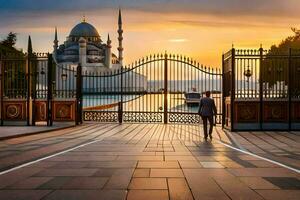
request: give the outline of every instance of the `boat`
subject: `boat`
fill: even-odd
[[[185,98],[185,103],[189,106],[198,106],[200,102],[201,97],[202,97],[200,93],[196,91],[197,90],[193,88],[192,91],[188,92],[187,92],[184,94]]]

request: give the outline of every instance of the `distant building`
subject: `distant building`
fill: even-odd
[[[96,28],[87,22],[85,18],[71,30],[69,35],[64,43],[60,45],[58,44],[57,29],[55,29],[55,34],[53,56],[54,59],[57,64],[56,77],[56,88],[59,90],[67,86],[70,90],[75,89],[75,81],[74,76],[70,78],[70,75],[66,81],[67,72],[70,68],[75,71],[78,64],[81,64],[83,74],[87,73],[96,75],[102,72],[114,72],[119,73],[116,70],[120,69],[123,64],[123,38],[122,19],[121,10],[119,10],[118,21],[118,56],[112,53],[111,48],[111,41],[108,33],[107,42],[103,42]],[[121,75],[106,77],[91,79],[87,77],[83,79],[83,92],[89,92],[104,91],[108,92],[117,91],[121,91],[121,83],[120,79]],[[123,79],[123,91],[129,92],[132,91],[145,91],[147,87],[147,77],[133,71],[129,71],[122,74],[127,77]],[[65,80],[61,80],[63,76]]]
[[[119,42],[118,51],[118,57],[112,53],[111,48],[111,41],[108,33],[108,35],[106,43],[103,42],[96,28],[92,25],[86,21],[85,16],[82,21],[82,22],[73,27],[69,35],[64,43],[60,45],[58,44],[57,29],[55,29],[55,34],[53,56],[56,63],[61,65],[70,64],[78,65],[80,63],[82,67],[83,71],[97,72],[108,71],[112,69],[118,69],[123,63],[123,48],[122,44],[123,38],[122,19],[121,12],[119,9],[118,24],[118,44]]]

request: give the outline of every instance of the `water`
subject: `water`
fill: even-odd
[[[123,95],[123,110],[126,111],[154,112],[164,112],[164,94],[147,94],[145,95]],[[168,112],[178,112],[197,113],[199,106],[189,106],[185,103],[184,94],[168,94]],[[121,101],[121,95],[83,95],[83,106],[84,108],[117,103]],[[221,94],[213,94],[217,108],[217,109],[221,111]],[[117,110],[117,106],[113,107],[106,110]]]

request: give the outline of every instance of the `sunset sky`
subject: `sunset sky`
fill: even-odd
[[[121,7],[123,16],[124,40],[124,51],[125,63],[131,62],[145,55],[166,51],[188,55],[196,59],[201,63],[214,66],[221,66],[221,53],[230,49],[233,42],[236,48],[259,48],[260,44],[265,48],[269,48],[271,44],[278,43],[287,36],[292,35],[290,27],[300,27],[300,4],[299,0],[187,0],[84,0],[0,0],[0,37],[2,38],[10,31],[18,33],[18,40],[17,47],[26,49],[28,35],[31,34],[34,50],[38,52],[51,52],[53,47],[54,27],[57,26],[60,43],[64,41],[73,26],[80,22],[84,14],[88,22],[92,24],[98,29],[103,41],[107,40],[108,32],[112,38],[113,51],[117,53],[117,20],[118,8]]]

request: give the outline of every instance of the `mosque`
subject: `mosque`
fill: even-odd
[[[111,48],[112,48],[109,34],[108,34],[106,43],[103,42],[96,28],[92,25],[86,21],[85,16],[82,21],[82,22],[73,27],[69,35],[64,43],[60,45],[58,44],[57,29],[55,29],[55,34],[53,56],[56,63],[61,65],[70,64],[81,64],[83,71],[88,71],[97,72],[106,71],[110,69],[117,69],[123,65],[123,45],[122,47],[123,38],[122,19],[121,10],[119,10],[118,21],[118,49],[118,56],[112,53]]]
[[[103,42],[96,28],[91,24],[87,22],[85,18],[83,18],[82,22],[74,26],[69,35],[64,43],[60,45],[58,44],[57,29],[55,29],[55,36],[54,43],[53,58],[56,63],[56,87],[58,90],[64,88],[67,83],[69,89],[75,89],[76,80],[72,77],[68,77],[70,81],[62,80],[62,77],[66,77],[66,69],[70,67],[75,71],[78,65],[81,64],[82,68],[82,73],[96,74],[110,72],[115,72],[123,66],[123,45],[122,47],[123,40],[122,17],[121,10],[119,10],[118,17],[118,27],[117,31],[118,35],[118,57],[111,50],[112,47],[110,38],[108,33],[106,44]],[[147,88],[147,77],[132,70],[128,70],[128,72],[122,74],[126,75],[126,79],[124,78],[122,85],[120,80],[121,75],[114,76],[103,78],[99,77],[91,82],[88,77],[84,77],[83,84],[83,92],[106,91],[110,88],[115,91],[120,91],[123,84],[123,91],[134,91],[139,90],[144,92]]]

